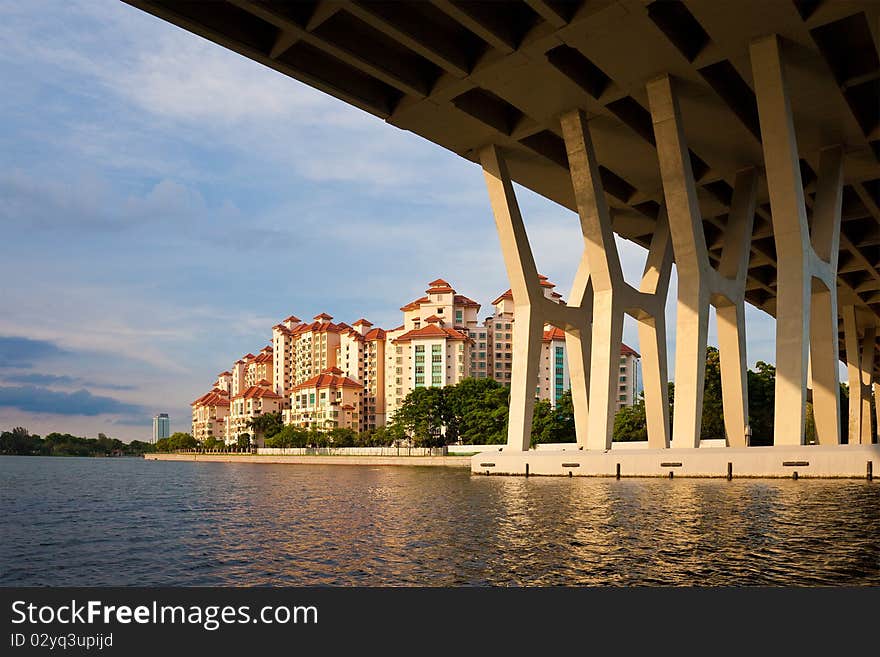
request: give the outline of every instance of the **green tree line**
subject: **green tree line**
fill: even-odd
[[[135,456],[155,451],[153,444],[136,440],[126,444],[118,439],[111,439],[101,432],[97,438],[88,438],[54,432],[43,437],[30,433],[26,428],[18,427],[0,433],[0,455],[57,456]]]

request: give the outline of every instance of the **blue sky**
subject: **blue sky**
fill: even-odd
[[[362,316],[385,328],[400,324],[400,306],[422,294],[427,282],[441,276],[485,306],[508,287],[480,168],[434,145],[297,82],[115,0],[0,2],[0,277],[0,428],[22,425],[41,433],[57,430],[93,436],[100,431],[125,440],[149,437],[149,418],[158,411],[172,414],[172,430],[189,430],[189,402],[207,390],[216,374],[246,352],[255,352],[270,340],[272,324],[292,313],[304,319],[324,311],[349,323]],[[580,252],[577,215],[520,188],[520,200],[539,266],[567,294]],[[749,362],[773,359],[773,320],[750,308]],[[626,276],[634,281],[645,259],[642,248],[620,241]],[[637,347],[635,324],[627,322],[624,340]]]

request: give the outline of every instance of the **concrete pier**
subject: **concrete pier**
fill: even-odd
[[[746,478],[832,478],[867,479],[880,464],[880,445],[827,446],[812,445],[808,446],[777,446],[715,449],[685,448],[673,450],[654,449],[534,451],[503,451],[485,452],[471,456],[471,470],[473,474],[617,477],[643,477]]]

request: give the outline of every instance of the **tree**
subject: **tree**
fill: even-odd
[[[284,427],[282,416],[281,412],[270,412],[252,418],[248,421],[248,425],[254,432],[255,439],[259,437],[270,438],[279,433]]]
[[[576,435],[574,421],[573,405],[570,391],[566,391],[560,396],[554,409],[548,400],[536,401],[533,417],[531,437],[531,444],[548,443],[567,443],[576,441]]]
[[[355,446],[356,439],[357,435],[356,432],[348,428],[334,428],[329,433],[329,441],[332,447],[351,447]]]
[[[224,442],[216,437],[214,436],[208,436],[203,442],[202,446],[206,449],[219,449],[224,446]]]
[[[400,430],[410,437],[416,446],[439,446],[445,444],[445,438],[442,434],[445,419],[450,415],[444,405],[444,389],[419,387],[409,393],[395,413],[392,422]]]
[[[250,447],[251,441],[249,433],[243,433],[238,436],[237,441],[237,446],[242,449],[246,449]]]
[[[614,421],[613,436],[613,440],[618,442],[641,441],[647,440],[647,432],[646,411],[643,393],[633,406],[623,406],[617,413]]]
[[[174,432],[167,440],[167,451],[186,450],[197,448],[198,443],[189,433],[181,432]],[[157,440],[157,446],[162,442]]]
[[[749,413],[749,424],[752,436],[751,445],[772,445],[774,429],[775,379],[776,370],[774,366],[759,360],[756,364],[756,371],[749,370],[747,374],[748,378]]]
[[[509,388],[491,379],[482,379],[468,378],[453,386],[448,386],[445,390],[445,399],[447,422],[446,443],[453,442],[454,438],[465,444],[492,444],[505,443],[507,439],[506,432],[509,403]],[[448,430],[451,424],[453,431]]]
[[[724,423],[722,395],[722,387],[720,363],[720,352],[716,347],[708,346],[706,356],[706,365],[700,439],[724,439],[726,435]]]
[[[309,442],[310,435],[308,430],[289,425],[283,427],[279,432],[266,440],[266,447],[273,447],[282,448],[293,447],[305,447]]]

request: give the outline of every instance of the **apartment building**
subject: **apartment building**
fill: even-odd
[[[245,360],[244,387],[246,388],[257,385],[260,381],[272,379],[273,373],[273,347],[270,344],[261,350],[256,356],[251,356]]]
[[[618,411],[622,406],[629,406],[635,404],[641,390],[639,379],[639,374],[640,354],[628,346],[623,344],[621,348],[621,352],[619,366],[619,375],[617,395],[617,407]]]
[[[570,389],[569,371],[565,343],[565,332],[558,328],[550,325],[545,325],[543,334],[538,376],[537,397],[543,400],[548,400],[554,408],[565,390]]]
[[[325,313],[321,313],[313,318],[312,322],[304,323],[294,316],[289,317],[273,327],[273,352],[278,356],[273,359],[272,386],[277,394],[285,394],[288,390],[328,368],[336,366],[336,360],[341,334],[351,327],[344,323],[337,324],[332,322],[333,317]]]
[[[479,335],[478,316],[480,304],[457,292],[446,280],[438,279],[429,283],[425,295],[400,308],[405,317],[403,325],[387,332],[385,366],[386,412],[389,419],[412,389],[419,387],[439,387],[454,384],[471,375],[471,351],[474,344],[471,333]]]
[[[225,392],[229,395],[232,390],[232,375],[230,371],[223,371],[217,375],[217,379],[213,387],[213,388],[217,388]]]
[[[203,442],[210,438],[214,438],[225,442],[226,436],[226,419],[229,414],[230,406],[230,400],[228,391],[215,386],[210,392],[197,399],[191,404],[192,412],[192,435],[196,440]]]
[[[227,444],[235,444],[241,434],[247,434],[253,439],[255,434],[249,424],[252,419],[263,414],[283,411],[283,397],[272,390],[272,384],[264,378],[255,385],[248,388],[231,398],[229,413],[226,419],[225,435]]]
[[[373,328],[373,324],[362,317],[340,334],[340,345],[337,352],[336,361],[338,367],[345,376],[361,382],[363,386],[362,406],[360,416],[360,432],[384,426],[386,421],[385,408],[385,350],[386,332],[378,328]]]
[[[218,376],[211,393],[193,403],[193,435],[202,440],[209,435],[222,436],[233,444],[242,433],[252,433],[247,422],[260,413],[280,411],[286,423],[321,430],[338,426],[363,431],[382,427],[414,388],[453,385],[468,377],[490,378],[509,386],[512,374],[514,313],[512,291],[508,290],[492,301],[494,314],[479,322],[480,303],[460,294],[444,278],[430,281],[424,295],[401,307],[403,324],[386,332],[362,317],[349,326],[324,312],[305,323],[292,314],[272,328],[272,342],[255,355],[249,352]],[[571,388],[564,332],[547,324],[544,331],[536,391],[538,398],[549,400],[554,406],[564,391]],[[618,407],[634,403],[639,393],[639,354],[623,344],[617,397]],[[539,277],[546,297],[557,303],[565,303],[553,283],[544,275]],[[203,402],[211,395],[212,407]]]
[[[363,383],[344,375],[339,367],[330,367],[317,375],[293,387],[291,391],[291,407],[283,412],[284,422],[301,428],[325,431],[335,428],[345,428],[357,431],[361,430],[361,416],[363,397]]]
[[[508,290],[493,300],[494,314],[486,318],[483,325],[486,331],[487,343],[487,369],[489,377],[508,386],[511,380],[513,351],[512,344],[514,313],[514,308],[512,290]],[[555,286],[545,275],[539,275],[544,296],[556,303],[563,303],[562,295],[554,291]],[[539,396],[544,400],[550,397]],[[542,353],[542,364],[545,359]],[[544,389],[540,384],[538,389]]]
[[[510,385],[513,357],[512,340],[514,319],[512,290],[508,290],[493,301],[494,314],[484,320],[489,358],[488,368],[491,378],[506,385]],[[563,330],[545,324],[539,366],[539,372],[536,390],[538,398],[550,401],[554,407],[561,394],[570,387],[568,360]],[[626,344],[621,346],[620,375],[616,394],[617,407],[634,404],[640,391],[638,375],[640,355]],[[564,303],[562,295],[554,291],[555,285],[541,274],[540,278],[545,297],[557,303]]]

